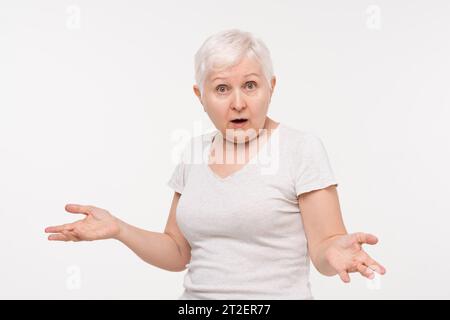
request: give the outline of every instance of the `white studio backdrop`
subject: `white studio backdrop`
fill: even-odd
[[[214,129],[192,90],[194,79],[193,56],[206,37],[221,30],[236,28],[252,32],[264,40],[271,51],[278,82],[268,116],[293,127],[314,132],[322,138],[338,181],[338,192],[346,226],[350,232],[362,231],[376,234],[381,242],[367,251],[387,267],[387,275],[370,282],[353,273],[350,285],[321,275],[312,267],[311,282],[315,299],[449,299],[450,246],[447,234],[450,221],[449,187],[450,139],[450,1],[316,1],[86,1],[14,1],[0,0],[0,298],[51,299],[175,299],[181,294],[184,272],[173,273],[146,264],[120,243],[113,240],[76,243],[49,242],[44,231],[45,226],[70,222],[80,218],[63,211],[66,203],[91,204],[105,209],[131,224],[154,231],[163,232],[173,192],[166,184],[175,166],[172,155],[180,144],[175,138],[178,131],[196,134]]]

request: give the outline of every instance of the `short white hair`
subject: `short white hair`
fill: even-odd
[[[195,81],[199,88],[201,93],[203,92],[204,82],[209,73],[213,70],[220,70],[228,68],[238,64],[244,57],[253,58],[260,63],[266,78],[270,87],[270,82],[273,76],[273,67],[270,52],[264,42],[250,33],[237,29],[229,29],[217,33],[207,38],[199,49],[195,55]]]

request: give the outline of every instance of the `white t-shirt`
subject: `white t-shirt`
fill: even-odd
[[[184,279],[184,292],[178,299],[312,299],[309,280],[310,261],[297,196],[303,193],[337,184],[324,146],[320,138],[312,133],[292,128],[280,123],[257,154],[244,167],[223,179],[211,170],[206,161],[212,139],[219,130],[192,138],[167,185],[181,194],[176,213],[177,224],[191,247],[191,257]]]

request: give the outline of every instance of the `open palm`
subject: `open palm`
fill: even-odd
[[[106,210],[92,206],[88,206],[73,204],[69,204],[65,206],[65,210],[71,213],[85,214],[85,218],[81,220],[72,223],[48,227],[45,230],[46,233],[52,233],[48,238],[49,240],[64,241],[88,241],[113,238],[119,233],[119,220],[112,215]]]
[[[369,256],[362,248],[362,244],[368,244],[373,245],[377,243],[378,239],[373,235],[360,232],[341,236],[334,241],[329,247],[326,253],[326,258],[328,262],[336,271],[344,282],[350,282],[350,278],[348,273],[355,272],[359,272],[364,276],[370,279],[374,278],[373,270],[380,274],[384,274],[386,272],[385,268]]]

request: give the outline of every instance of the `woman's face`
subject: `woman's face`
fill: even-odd
[[[216,127],[228,141],[240,143],[254,139],[259,134],[259,130],[265,128],[267,113],[276,80],[274,76],[271,81],[271,88],[264,76],[261,66],[255,59],[245,58],[235,66],[224,70],[210,72],[205,80],[203,95],[201,96],[198,86],[194,84],[194,91],[202,104],[209,117]],[[242,122],[236,122],[235,119],[246,119]]]

